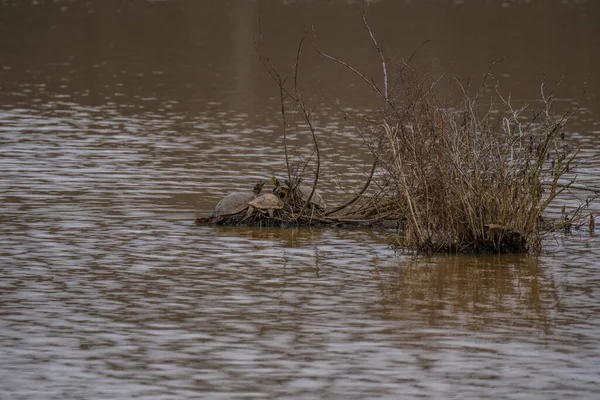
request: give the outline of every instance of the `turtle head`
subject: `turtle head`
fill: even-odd
[[[276,176],[272,176],[271,180],[272,180],[273,183],[276,188],[280,186],[281,186],[280,182]]]
[[[260,193],[262,189],[265,184],[266,183],[262,180],[261,179],[254,187],[253,191],[257,196]]]

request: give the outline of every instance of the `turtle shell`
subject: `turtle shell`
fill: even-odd
[[[267,210],[270,209],[272,210],[277,209],[283,209],[283,203],[280,198],[273,194],[268,193],[260,196],[249,202],[248,205],[252,206],[257,209]]]
[[[219,201],[211,215],[213,218],[216,217],[231,215],[236,214],[248,208],[248,203],[257,197],[264,185],[264,181],[260,181],[254,188],[253,192],[235,192],[227,194],[224,198]]]
[[[218,202],[212,214],[214,216],[212,217],[231,215],[235,214],[244,210],[248,207],[248,203],[254,199],[255,199],[255,194],[252,192],[234,192],[228,194],[222,199]]]
[[[313,204],[322,209],[326,209],[325,203],[322,197],[316,188],[311,199],[310,204]],[[298,185],[296,189],[299,194],[304,201],[308,200],[312,190],[312,186],[302,185]]]

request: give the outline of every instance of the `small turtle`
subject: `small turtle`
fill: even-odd
[[[304,201],[307,201],[312,191],[312,186],[298,184],[295,189],[296,194]],[[309,204],[315,205],[317,209],[324,210],[326,207],[325,203],[321,195],[316,188],[312,196]],[[285,186],[292,187],[289,181],[285,179]]]
[[[253,192],[233,192],[228,194],[217,203],[214,210],[211,214],[211,222],[215,223],[219,221],[221,217],[236,214],[244,210],[248,207],[248,203],[257,197],[260,193],[265,183],[265,182],[261,180],[254,187]]]
[[[274,194],[280,198],[283,199],[287,198],[287,197],[289,193],[289,186],[284,184],[283,186],[276,176],[273,176],[272,179],[273,185],[274,183],[275,188],[273,191]]]
[[[280,198],[273,194],[268,193],[256,198],[252,201],[248,203],[248,210],[245,218],[250,218],[255,208],[261,212],[267,211],[270,217],[273,217],[274,211],[278,209],[282,209],[284,204]]]

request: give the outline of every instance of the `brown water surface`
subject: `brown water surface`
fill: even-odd
[[[284,171],[277,88],[259,62],[253,44],[259,11],[266,46],[276,64],[290,69],[303,28],[313,23],[322,46],[377,77],[380,66],[359,18],[356,1],[150,1],[136,0],[20,1],[0,0],[0,399],[369,398],[595,398],[600,391],[600,238],[583,230],[548,238],[542,256],[459,256],[413,257],[392,252],[388,246],[392,233],[343,230],[199,228],[191,224],[197,214],[207,214],[223,194]],[[600,5],[594,1],[386,1],[374,2],[369,14],[374,28],[391,55],[406,57],[425,40],[429,40],[416,61],[431,71],[479,80],[491,62],[507,56],[494,70],[505,92],[536,105],[542,78],[554,83],[570,70],[559,91],[561,109],[579,108],[569,127],[567,140],[581,148],[579,174],[585,184],[600,186],[600,98]],[[323,194],[330,204],[340,201],[338,184],[352,186],[371,162],[367,151],[330,102],[316,112],[324,158]],[[357,79],[306,49],[300,81],[358,110],[375,106],[373,97]],[[297,146],[310,140],[300,134],[291,139]],[[577,193],[561,201],[574,208]]]

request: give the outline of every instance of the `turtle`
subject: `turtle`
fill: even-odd
[[[219,201],[211,215],[212,222],[215,223],[219,221],[221,217],[236,214],[244,210],[248,207],[248,203],[258,197],[265,183],[265,182],[261,180],[254,187],[253,192],[233,192],[228,194]]]
[[[271,218],[272,216],[273,218],[274,210],[283,209],[284,202],[280,198],[275,195],[271,193],[267,193],[260,196],[248,203],[248,210],[246,215],[246,219],[250,217],[255,209],[256,209],[264,213],[264,210],[266,210]]]
[[[312,186],[299,184],[295,187],[295,191],[303,201],[307,201],[312,191]],[[314,205],[318,209],[324,210],[326,207],[325,203],[321,195],[317,189],[315,189],[313,195],[310,200],[310,204]],[[289,187],[292,187],[289,181],[285,179],[284,183]]]
[[[273,176],[272,179],[273,185],[274,183],[275,188],[273,191],[274,194],[280,198],[283,199],[287,198],[287,196],[289,192],[289,186],[284,184],[283,186],[276,176]]]

